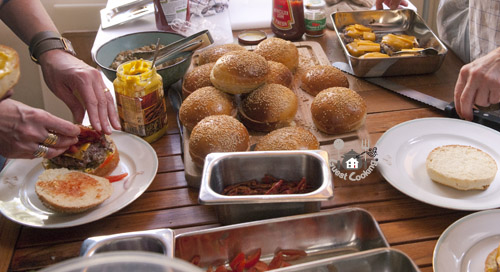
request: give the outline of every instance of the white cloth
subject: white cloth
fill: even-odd
[[[500,2],[497,0],[441,0],[438,9],[437,19],[438,33],[441,39],[465,62],[470,62],[486,54],[500,46]]]

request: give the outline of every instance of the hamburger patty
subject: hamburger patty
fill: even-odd
[[[83,152],[82,159],[78,159],[73,157],[64,155],[55,157],[49,160],[54,164],[70,169],[74,169],[81,170],[88,168],[94,168],[98,166],[107,158],[108,152],[113,152],[109,142],[104,139],[104,134],[100,142],[92,143],[91,144],[86,151]]]

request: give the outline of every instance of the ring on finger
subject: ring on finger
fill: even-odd
[[[33,155],[35,158],[39,158],[43,157],[48,153],[49,149],[47,146],[40,144],[39,144],[37,149],[33,154]]]
[[[42,144],[46,146],[52,146],[56,144],[58,140],[58,136],[57,135],[52,133],[48,133],[48,135],[45,139]]]
[[[103,92],[104,90],[104,93],[106,93],[110,91],[108,88],[104,88]]]

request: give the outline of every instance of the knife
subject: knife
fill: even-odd
[[[445,101],[428,95],[386,79],[382,77],[371,77],[362,79],[364,80],[381,87],[417,101],[433,107],[445,112],[448,117],[456,118],[460,118],[457,113],[454,102],[449,103]],[[489,127],[498,131],[500,131],[500,116],[474,109],[473,112],[473,122]],[[340,70],[349,74],[354,75],[349,64],[342,62],[334,62],[332,65]]]

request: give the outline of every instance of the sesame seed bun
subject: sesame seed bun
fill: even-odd
[[[198,60],[198,65],[202,65],[207,63],[216,62],[220,57],[229,52],[234,51],[243,50],[247,51],[246,50],[243,46],[236,44],[225,44],[221,45],[217,45],[211,46],[199,52],[197,60]]]
[[[316,137],[309,131],[301,127],[290,126],[278,129],[272,131],[263,137],[256,143],[254,151],[290,150],[315,150],[319,149],[319,143]]]
[[[256,48],[254,52],[262,56],[267,60],[279,62],[285,65],[290,71],[294,72],[298,66],[299,62],[299,56],[297,47],[291,42],[280,38],[273,37],[265,40],[259,43]]]
[[[342,87],[349,88],[349,83],[346,76],[338,69],[332,66],[326,65],[316,65],[307,68],[301,76],[301,89],[314,96],[315,96],[321,91],[328,88],[333,87]]]
[[[257,88],[265,83],[269,69],[267,61],[261,56],[255,53],[248,51],[239,50],[227,53],[218,59],[211,71],[210,80],[215,87],[225,92],[232,94],[238,94],[247,93]]]
[[[222,115],[220,114],[235,116],[236,114],[236,107],[232,96],[219,90],[212,86],[203,87],[195,91],[184,100],[179,109],[179,119],[188,130],[192,130],[197,123],[204,118],[211,115]]]
[[[290,88],[291,85],[293,80],[293,75],[291,71],[283,64],[278,62],[272,61],[268,61],[269,69],[269,70],[266,83],[270,84],[273,83],[280,84],[286,87]]]
[[[212,115],[205,118],[198,122],[190,134],[189,149],[189,153],[195,165],[202,168],[204,163],[205,158],[209,153],[216,152],[239,152],[249,150],[250,145],[248,132],[244,125],[234,117],[226,115]]]
[[[293,121],[298,109],[298,99],[294,92],[288,88],[278,84],[266,84],[249,94],[241,102],[238,113],[240,118],[245,126],[250,129],[257,131],[262,131],[267,132],[279,128],[289,126],[291,121]]]
[[[340,134],[356,130],[363,125],[366,115],[366,105],[362,97],[356,92],[350,89],[342,87],[333,87],[324,90],[317,94],[311,105],[311,112],[313,121],[316,127],[321,131],[328,134]]]
[[[210,80],[210,74],[213,67],[215,63],[209,63],[197,66],[187,72],[184,77],[182,85],[182,94],[184,99],[191,94],[191,93],[200,88],[208,86],[214,86]]]

